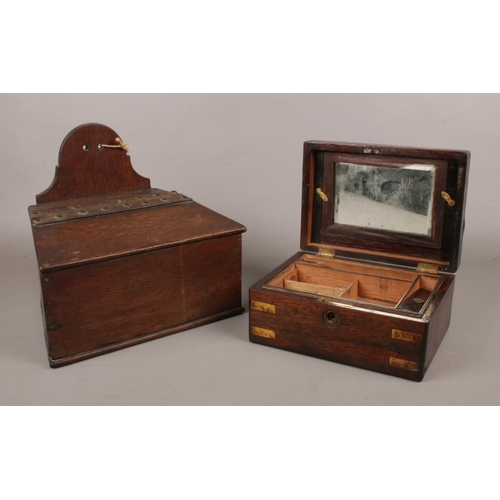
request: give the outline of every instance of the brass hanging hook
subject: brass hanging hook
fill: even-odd
[[[122,139],[118,137],[114,140],[120,144],[116,145],[112,145],[100,144],[100,147],[113,148],[120,148],[124,150],[128,153],[129,151],[129,145],[121,140]]]

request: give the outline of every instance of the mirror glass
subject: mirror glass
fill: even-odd
[[[335,171],[335,190],[334,223],[423,235],[431,235],[432,227],[432,204],[435,174],[435,167],[431,165],[409,165],[402,168],[381,167],[346,163],[337,163]]]

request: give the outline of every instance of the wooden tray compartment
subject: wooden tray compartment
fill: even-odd
[[[426,304],[428,298],[437,288],[440,278],[412,271],[388,268],[377,265],[364,263],[356,264],[335,259],[304,255],[268,282],[268,286],[281,288],[293,291],[349,300],[365,304],[369,304],[388,308],[406,310],[410,312],[420,312]],[[406,300],[424,289],[425,300],[420,299],[414,303],[420,305],[409,309],[405,304]]]

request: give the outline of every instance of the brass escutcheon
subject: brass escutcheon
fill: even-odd
[[[340,321],[340,316],[339,314],[335,312],[330,310],[331,311],[326,311],[323,315],[323,323],[327,326],[331,328],[336,328],[340,325],[341,319]]]

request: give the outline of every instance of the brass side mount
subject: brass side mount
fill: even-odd
[[[442,191],[441,194],[442,198],[446,201],[449,206],[452,207],[455,205],[455,201],[453,200],[449,194],[444,191]]]
[[[316,192],[320,197],[323,202],[327,202],[328,200],[328,198],[326,194],[318,187],[316,190]]]

